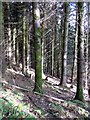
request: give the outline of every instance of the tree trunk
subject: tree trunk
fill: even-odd
[[[84,60],[83,55],[84,57],[84,48],[83,50],[84,46],[83,42],[84,44],[83,34],[84,30],[83,32],[83,4],[85,3],[81,2],[78,2],[77,5],[78,9],[77,7],[78,11],[78,41],[77,50],[78,48],[77,57],[77,89],[75,99],[77,99],[81,101],[84,101],[83,92],[83,75],[84,69],[83,71],[84,67],[84,63],[83,65]]]
[[[29,27],[28,20],[26,20],[26,24],[27,28],[26,33],[26,75],[28,70],[29,70],[30,64],[29,66],[30,59],[29,55],[30,53],[30,44],[29,39],[30,41],[28,31]],[[28,15],[27,17],[29,17]]]
[[[54,29],[55,25],[53,25],[52,36],[52,77],[54,74],[54,41],[55,43],[54,39],[55,40],[54,34],[55,36],[55,32]]]
[[[61,80],[61,75],[62,69],[61,71],[62,65],[61,66],[62,60],[63,47],[62,49],[63,43],[63,30],[64,22],[63,18],[64,19],[62,14],[61,19],[61,20],[59,28],[59,65],[60,73],[59,77]]]
[[[42,77],[44,77],[44,22],[42,22]]]
[[[5,76],[5,72],[7,67],[6,62],[5,56],[6,52],[5,45],[4,32],[4,24],[3,26],[4,22],[4,18],[3,13],[4,15],[3,10],[2,2],[0,0],[0,23],[1,27],[0,36],[0,77],[4,78]]]
[[[8,66],[10,69],[11,65],[11,58],[12,54],[11,43],[11,26],[9,22],[10,22],[10,5],[11,4],[7,3],[8,15],[8,29],[7,27],[8,32],[8,36],[7,41],[8,41],[8,45],[7,49],[8,47],[7,53],[8,51],[8,56],[6,57],[8,57],[7,61],[8,59]]]
[[[45,41],[44,36],[45,32],[44,34],[45,27],[45,23],[46,22],[42,21],[42,30],[41,34],[42,38],[41,36],[42,40],[41,38],[42,44],[42,78],[45,79],[45,77],[44,73],[45,75],[44,71],[45,73],[44,69],[45,65],[44,67],[45,62],[44,51],[45,53],[44,49],[45,51],[45,43],[44,39]],[[46,17],[46,12],[44,7],[44,10],[43,17]],[[45,8],[45,4],[44,2],[44,6]]]
[[[75,75],[76,77],[77,71],[77,45],[78,31],[78,20],[77,22],[78,18],[77,9],[76,11],[76,32],[74,44],[74,53],[73,64],[71,78],[71,83],[73,82]]]
[[[88,46],[89,32],[89,3],[87,3],[87,13],[88,21],[87,28],[88,26],[87,31],[87,38],[85,40],[85,89],[89,88],[88,87]]]
[[[19,41],[18,37],[16,37],[15,40],[15,61],[17,66],[19,66]],[[18,28],[16,24],[16,36],[19,36],[18,35]]]
[[[88,24],[89,24],[88,37],[88,43],[89,43],[88,47],[88,51],[90,51],[90,3],[88,1],[89,14],[88,13],[89,20]],[[90,52],[88,52],[88,74],[89,84],[90,82]],[[90,88],[90,87],[89,86],[89,88]]]
[[[67,75],[67,50],[68,36],[68,13],[69,15],[68,10],[68,3],[64,3],[64,10],[65,14],[64,19],[64,26],[63,39],[63,45],[62,58],[62,63],[61,74],[61,78],[60,85],[66,85]]]
[[[41,67],[42,63],[41,58],[42,60],[41,51],[41,47],[40,32],[40,12],[39,8],[38,1],[37,1],[32,3],[33,11],[33,22],[34,36],[34,45],[35,59],[35,84],[34,91],[39,92],[41,93],[42,91],[42,65]]]
[[[12,61],[15,65],[15,44],[16,32],[16,28],[13,28],[13,32],[12,35],[13,33],[12,38],[13,42],[12,47]]]
[[[23,23],[23,34],[22,32],[23,36],[23,40],[22,47],[23,45],[22,53],[23,51],[22,58],[22,72],[24,75],[25,71],[25,51],[26,39],[26,19],[25,12],[26,14],[26,9],[24,8]]]

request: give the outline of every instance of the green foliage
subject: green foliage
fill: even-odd
[[[64,108],[60,105],[54,103],[53,105],[52,103],[52,106],[56,111],[57,109],[63,113],[64,113]]]
[[[23,120],[30,120],[28,119],[34,120],[38,120],[31,115],[29,115]]]
[[[24,99],[23,98],[23,94],[21,93],[16,93],[17,94],[15,96],[20,100]]]
[[[45,115],[45,111],[44,111],[41,109],[36,109],[35,111],[41,116]]]
[[[72,105],[76,105],[74,101],[73,103],[73,100],[69,101],[63,101],[65,102]]]
[[[6,118],[11,119],[11,118],[14,119],[14,118],[27,118],[28,115],[28,119],[30,117],[31,118],[34,119],[35,117],[27,113],[24,110],[28,109],[28,107],[27,106],[25,106],[25,104],[21,103],[18,106],[15,107],[12,103],[8,102],[8,100],[5,99],[5,98],[0,99],[0,102],[4,103],[2,104],[2,117],[1,114],[0,114],[0,119],[2,119],[3,117],[6,117]],[[1,108],[0,111],[1,111]],[[0,113],[1,113],[1,112]]]
[[[75,103],[79,106],[80,106],[84,108],[88,107],[87,104],[86,104],[83,102],[79,100],[73,100],[70,102]]]
[[[0,120],[2,119],[2,106],[4,103],[3,99],[0,98]]]
[[[80,100],[80,101],[84,102],[83,89],[81,86],[78,88],[77,87],[77,92],[75,98],[76,100]]]
[[[39,26],[36,30],[36,36],[39,37],[40,37],[40,28]]]

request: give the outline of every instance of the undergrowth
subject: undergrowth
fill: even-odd
[[[24,107],[25,109],[25,105],[24,104],[20,104],[17,106],[16,106],[10,102],[5,98],[0,98],[0,102],[2,105],[2,107],[0,107],[0,111],[2,111],[0,113],[3,113],[1,114],[0,115],[0,119],[4,118],[11,119],[11,118],[14,119],[21,118],[25,118],[25,120],[28,118],[30,118],[34,119],[36,118],[32,115],[22,110],[25,110]],[[26,107],[27,109],[27,106]]]

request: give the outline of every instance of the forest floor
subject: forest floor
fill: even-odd
[[[0,112],[1,110],[2,114],[0,114],[0,119],[3,118],[12,118],[12,120],[16,119],[21,118],[20,120],[21,120],[24,118],[25,120],[31,118],[31,120],[37,119],[38,120],[42,119],[43,118],[47,120],[50,120],[54,118],[56,120],[56,118],[61,118],[65,119],[66,118],[67,120],[71,118],[73,119],[77,118],[88,120],[90,119],[90,101],[87,100],[87,95],[86,91],[84,91],[84,95],[86,99],[85,100],[89,101],[84,103],[77,100],[73,100],[75,96],[76,86],[74,85],[72,89],[70,86],[70,84],[67,84],[67,87],[58,86],[59,80],[58,80],[54,78],[50,78],[46,81],[44,81],[43,87],[44,93],[42,94],[37,93],[33,92],[34,84],[34,80],[29,77],[25,77],[20,71],[12,69],[7,69],[4,79],[1,79],[1,81],[0,86],[1,84],[0,91]],[[34,71],[31,72],[34,74]]]

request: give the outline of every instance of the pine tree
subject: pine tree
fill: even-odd
[[[33,32],[34,30],[33,36],[34,34],[34,50],[35,54],[34,52],[35,56],[35,84],[34,91],[39,92],[41,93],[42,91],[42,68],[41,64],[42,66],[41,58],[42,60],[41,51],[41,47],[40,32],[40,12],[39,8],[38,1],[32,3],[33,11],[33,30],[34,28]]]
[[[69,7],[69,3],[65,2],[63,5],[64,9],[64,14],[65,12],[64,17],[64,26],[63,39],[63,44],[62,42],[63,46],[63,50],[62,53],[63,51],[62,56],[62,63],[61,74],[61,78],[60,85],[65,85],[66,84],[67,76],[67,50],[68,36],[68,21]]]
[[[83,42],[84,42],[83,38],[82,34],[83,36],[83,28],[82,30],[83,26],[82,28],[83,24],[83,7],[84,3],[82,2],[78,2],[77,4],[78,14],[77,12],[78,16],[78,36],[77,41],[78,39],[77,51],[78,49],[77,56],[77,89],[75,99],[77,99],[81,101],[84,101],[83,90],[83,73],[84,63],[83,65],[84,60],[83,55],[84,57],[84,48],[83,50],[84,46]]]
[[[71,78],[71,84],[73,82],[74,78],[74,77],[77,73],[77,45],[78,31],[78,20],[77,22],[78,18],[77,9],[76,10],[76,31],[74,43],[74,53],[73,64]]]
[[[23,36],[23,40],[22,47],[23,45],[22,53],[23,51],[22,58],[22,72],[24,75],[25,71],[25,54],[26,42],[26,9],[24,7],[23,20],[23,34],[22,32]]]

